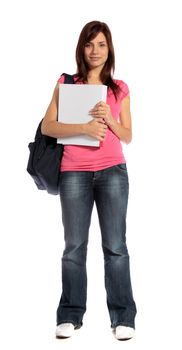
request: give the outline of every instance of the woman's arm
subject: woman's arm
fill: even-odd
[[[121,104],[119,116],[120,116],[120,122],[117,122],[113,117],[111,113],[110,106],[107,104],[103,102],[98,103],[90,112],[90,114],[97,118],[102,117],[105,121],[106,124],[113,132],[119,139],[127,144],[131,142],[132,138],[132,124],[131,120],[130,103],[130,98],[131,97],[127,96],[122,100]]]
[[[79,135],[83,134],[88,135],[100,141],[103,141],[106,135],[107,127],[102,118],[98,118],[97,120],[93,119],[93,120],[87,123],[83,124],[67,124],[57,121],[58,113],[58,106],[59,86],[59,82],[55,87],[52,99],[49,105],[44,118],[42,122],[41,129],[42,134],[57,138],[62,137],[66,137]]]
[[[120,140],[128,144],[131,142],[132,138],[132,125],[130,107],[130,98],[131,97],[127,96],[122,100],[119,116],[120,116],[120,123],[119,123],[114,119],[113,118],[110,124],[111,125],[108,125],[113,132],[120,138]]]
[[[48,107],[41,126],[41,130],[42,134],[57,138],[62,137],[73,136],[77,135],[84,134],[84,124],[68,124],[62,123],[57,121],[58,113],[58,106],[59,86],[59,82],[55,87],[52,99]]]

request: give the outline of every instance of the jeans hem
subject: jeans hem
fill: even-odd
[[[68,319],[66,320],[62,320],[58,322],[57,321],[57,326],[61,325],[59,324],[68,323],[72,323],[74,325],[74,329],[78,329],[82,327],[83,323],[82,322],[79,324],[73,321],[73,320]]]
[[[133,323],[125,322],[118,322],[111,324],[111,328],[116,328],[117,326],[121,326],[130,327],[134,329],[135,329],[135,325]]]

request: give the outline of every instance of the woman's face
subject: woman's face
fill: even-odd
[[[108,56],[108,46],[107,41],[105,36],[101,31],[94,39],[89,42],[85,44],[84,53],[84,57],[90,69],[98,68],[99,67],[102,69],[104,65],[107,60]]]

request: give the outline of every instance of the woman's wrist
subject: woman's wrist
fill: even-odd
[[[116,126],[117,123],[115,119],[111,116],[111,117],[108,122],[107,120],[106,123],[108,126],[108,127],[112,128],[112,127]]]
[[[85,135],[86,133],[87,135],[87,127],[88,127],[87,123],[83,124],[80,125],[81,129],[81,134]]]

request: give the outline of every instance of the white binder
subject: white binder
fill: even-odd
[[[77,84],[60,84],[59,89],[58,117],[58,121],[68,124],[78,124],[87,123],[94,118],[88,114],[91,109],[99,102],[102,101],[106,102],[107,94],[107,85]],[[74,136],[57,138],[57,142],[67,145],[77,145],[94,146],[99,147],[100,141],[86,135],[78,135]]]

